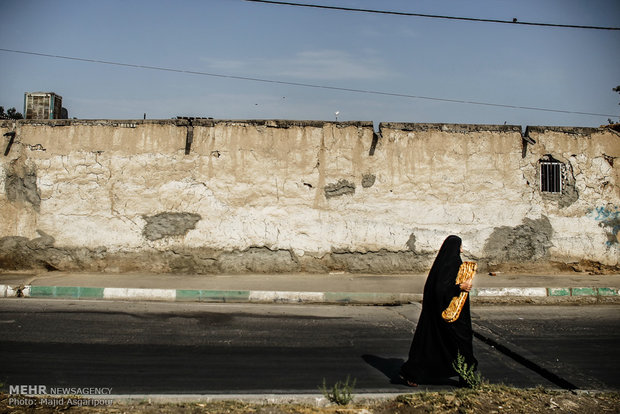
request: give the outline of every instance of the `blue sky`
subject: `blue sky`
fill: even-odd
[[[53,91],[61,95],[70,117],[132,119],[189,116],[212,117],[219,119],[267,119],[333,120],[339,110],[338,120],[365,120],[377,122],[425,122],[587,126],[607,124],[608,115],[620,116],[620,95],[611,89],[620,84],[620,32],[482,23],[314,9],[253,3],[240,0],[166,1],[124,0],[0,1],[0,28],[1,48],[56,55],[278,81],[448,99],[602,114],[592,116],[456,103],[294,86],[283,84],[115,66],[0,51],[0,105],[23,110],[23,94],[27,91]],[[620,6],[619,0],[422,0],[418,1],[386,0],[296,0],[303,3],[494,19],[619,27]]]

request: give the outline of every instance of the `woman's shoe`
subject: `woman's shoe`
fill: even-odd
[[[404,383],[410,387],[417,387],[418,385],[417,383],[407,378],[401,373],[400,372],[399,377]]]

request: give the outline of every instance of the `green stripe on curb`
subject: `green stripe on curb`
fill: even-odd
[[[618,296],[618,289],[610,288],[598,288],[598,295],[601,296]]]
[[[201,290],[201,301],[224,302],[233,301],[237,302],[242,301],[249,301],[250,291],[228,291],[206,290]]]
[[[573,288],[571,289],[572,293],[572,296],[595,296],[597,295],[596,290],[596,288]]]
[[[55,287],[54,296],[60,298],[79,298],[79,288],[77,287],[65,287],[59,286],[61,287]]]
[[[571,294],[570,289],[568,288],[548,288],[548,296],[570,296]]]
[[[245,302],[249,301],[250,291],[219,290],[192,290],[178,289],[176,292],[176,300],[181,301],[194,301],[217,302]]]
[[[177,289],[176,292],[176,300],[181,301],[196,301],[200,300],[201,292],[200,290],[181,290]]]
[[[55,287],[41,286],[31,286],[30,291],[30,297],[55,297]]]
[[[87,299],[102,299],[104,288],[80,287],[47,286],[31,286],[29,297],[50,298],[74,298],[78,299],[82,298]]]

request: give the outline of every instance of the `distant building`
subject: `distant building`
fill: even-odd
[[[62,97],[52,92],[29,92],[25,93],[24,106],[24,119],[68,119],[68,113],[66,109],[62,107]]]

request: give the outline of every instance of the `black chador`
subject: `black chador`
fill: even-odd
[[[451,364],[457,359],[458,352],[464,356],[468,366],[477,366],[477,361],[473,354],[472,340],[473,336],[472,332],[469,297],[464,305],[459,318],[454,322],[446,322],[441,315],[443,311],[449,304],[452,298],[460,294],[461,288],[455,281],[462,261],[460,257],[462,240],[457,236],[449,236],[442,245],[427,278],[424,288],[422,309],[409,353],[409,360],[401,367],[401,376],[412,386],[422,382],[433,382],[458,375]]]

